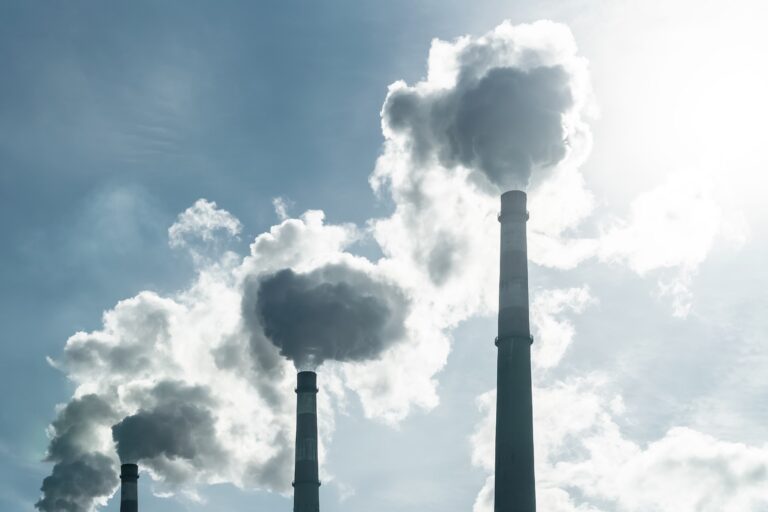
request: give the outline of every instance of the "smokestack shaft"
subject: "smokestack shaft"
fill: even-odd
[[[317,440],[317,420],[316,397],[318,390],[316,386],[316,373],[309,371],[302,371],[297,374],[297,419],[295,457],[294,496],[294,512],[319,512],[319,486]]]
[[[137,487],[138,473],[138,466],[135,464],[122,464],[120,476],[121,482],[121,497],[120,512],[138,512],[138,491]]]
[[[526,223],[528,218],[525,193],[521,191],[510,191],[502,195],[500,220],[501,230],[500,278],[498,329],[497,389],[495,475],[495,512],[536,512],[533,439],[531,369],[530,348],[533,339],[530,334],[529,315]]]

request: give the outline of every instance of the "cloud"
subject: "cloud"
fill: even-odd
[[[532,363],[539,368],[552,368],[558,364],[573,340],[575,333],[574,327],[567,317],[563,319],[564,313],[569,311],[575,314],[580,314],[590,304],[595,301],[587,286],[578,288],[546,290],[534,290],[531,308],[531,318],[536,341],[532,347]]]
[[[704,262],[718,238],[734,246],[741,245],[744,235],[733,237],[727,230],[732,225],[716,198],[711,183],[707,179],[696,174],[679,173],[672,175],[662,184],[636,198],[631,204],[628,220],[614,218],[602,227],[597,248],[597,256],[603,261],[624,264],[641,276],[655,271],[662,274],[658,278],[658,289],[661,297],[670,297],[674,316],[685,317],[690,312],[692,304],[691,284],[699,266]]]
[[[293,201],[287,199],[282,197],[275,197],[272,201],[273,207],[277,216],[279,220],[283,221],[289,218],[288,211],[289,207],[293,207]]]
[[[698,174],[683,172],[669,174],[665,181],[636,197],[624,215],[602,213],[593,236],[578,236],[576,228],[594,214],[594,203],[591,193],[584,188],[583,178],[572,168],[557,169],[550,179],[532,192],[530,199],[531,220],[529,224],[529,257],[532,262],[546,267],[570,270],[591,259],[609,264],[627,267],[641,277],[656,281],[657,296],[670,300],[672,315],[683,318],[690,313],[693,301],[692,285],[699,268],[706,260],[717,242],[737,249],[744,244],[749,235],[748,227],[739,211],[727,212],[720,202],[711,180]],[[551,204],[564,205],[558,208],[550,208]]]
[[[349,223],[343,224],[329,224],[325,222],[325,213],[319,210],[308,210],[296,218],[284,219],[277,225],[271,227],[269,231],[258,235],[250,246],[250,255],[244,260],[242,272],[254,274],[267,271],[274,271],[288,267],[301,271],[316,267],[335,258],[360,237],[359,231],[355,225]]]
[[[627,438],[618,424],[623,413],[621,397],[610,393],[601,378],[593,375],[584,378],[553,382],[549,387],[534,389],[534,421],[537,434],[535,441],[538,507],[555,512],[596,511],[627,512],[681,510],[702,512],[760,510],[768,504],[768,446],[759,447],[723,441],[686,427],[672,427],[658,439],[643,446]],[[477,399],[483,417],[472,438],[473,464],[491,471],[493,467],[493,426],[495,422],[495,392],[488,392]],[[476,500],[474,512],[492,511],[493,479],[489,478]]]
[[[204,199],[199,199],[190,207],[178,215],[176,222],[168,229],[169,245],[176,248],[188,246],[194,240],[209,243],[214,242],[219,234],[229,237],[238,235],[242,228],[240,221],[225,210],[219,209],[215,202]]]
[[[663,184],[641,195],[632,202],[628,220],[615,219],[603,228],[600,247],[600,259],[611,261],[622,261],[639,274],[643,274],[653,269],[675,267],[694,268],[705,259],[722,224],[722,212],[706,182],[690,175],[678,174],[672,176]]]
[[[91,386],[100,387],[100,382],[91,380],[95,377],[110,383],[117,383],[122,379],[131,379],[150,378],[158,372],[165,361],[157,353],[158,347],[166,348],[170,344],[174,319],[183,314],[183,306],[174,300],[161,297],[153,292],[145,291],[132,298],[121,301],[112,309],[103,314],[103,329],[92,333],[78,332],[68,339],[62,358],[58,361],[50,361],[53,365],[67,372],[70,377],[78,381],[88,382]]]
[[[408,305],[406,295],[393,284],[379,281],[364,272],[341,265],[329,265],[305,274],[298,274],[287,268],[261,278],[256,285],[256,311],[265,334],[280,349],[280,353],[294,361],[299,368],[314,368],[327,359],[339,361],[359,361],[374,358],[391,344],[402,339],[405,333],[404,322]]]

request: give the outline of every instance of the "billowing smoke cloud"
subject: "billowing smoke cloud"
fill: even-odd
[[[511,188],[526,188],[532,173],[538,169],[552,169],[573,152],[575,161],[588,151],[588,131],[581,119],[589,93],[585,61],[576,55],[576,47],[568,28],[553,23],[539,22],[532,25],[513,26],[506,22],[481,38],[464,37],[452,42],[434,41],[429,58],[427,79],[413,85],[397,82],[391,86],[382,110],[382,125],[388,143],[374,180],[385,179],[397,188],[404,187],[414,200],[424,192],[423,176],[435,165],[451,170],[463,168],[495,195]],[[399,162],[406,155],[409,162]],[[404,164],[408,170],[397,170]]]
[[[91,510],[94,500],[110,495],[117,485],[116,460],[103,452],[104,444],[99,435],[99,428],[114,421],[116,413],[105,401],[95,395],[87,395],[74,399],[62,409],[50,429],[51,438],[46,459],[55,463],[51,475],[45,478],[42,485],[43,497],[35,504],[39,510],[47,512],[85,512]]]
[[[404,323],[407,307],[407,299],[403,291],[392,284],[376,280],[366,273],[341,265],[331,265],[301,275],[289,269],[284,269],[260,279],[257,286],[257,313],[265,334],[280,349],[280,353],[294,361],[298,368],[314,368],[327,359],[339,361],[360,361],[376,357],[392,343],[401,340],[405,333]]]
[[[461,318],[497,307],[497,226],[492,222],[498,212],[498,194],[511,188],[529,188],[532,201],[543,183],[565,174],[578,174],[577,168],[589,152],[592,138],[584,119],[591,96],[586,61],[578,55],[574,39],[567,27],[546,21],[528,25],[502,24],[481,37],[463,37],[451,42],[435,40],[431,47],[426,78],[412,85],[401,81],[391,85],[381,113],[385,145],[370,181],[375,191],[391,194],[397,207],[393,215],[373,222],[375,237],[388,257],[414,266],[430,281],[421,285],[439,288],[450,315]],[[568,197],[560,209],[572,213],[572,199]],[[471,297],[465,292],[470,282],[474,292]]]
[[[453,88],[426,93],[414,88],[396,88],[389,95],[383,109],[384,122],[396,133],[406,131],[411,141],[411,153],[417,162],[422,163],[435,156],[446,167],[462,166],[483,172],[488,179],[502,190],[526,187],[532,170],[541,167],[553,167],[566,155],[567,143],[563,117],[574,105],[570,76],[562,66],[541,66],[528,69],[520,67],[493,67],[480,77],[475,76],[472,66],[461,71]]]
[[[39,510],[49,512],[85,512],[91,510],[96,499],[110,495],[114,490],[117,484],[117,475],[114,461],[107,456],[97,453],[88,453],[67,461],[55,464],[51,474],[43,480],[41,490],[44,496],[35,505]]]
[[[182,458],[191,460],[206,454],[219,454],[215,429],[215,421],[210,411],[206,406],[210,404],[211,400],[207,390],[201,387],[190,387],[173,382],[163,382],[151,392],[158,404],[151,410],[140,409],[137,413],[126,417],[112,427],[112,434],[121,461],[134,463],[163,456],[169,459]]]

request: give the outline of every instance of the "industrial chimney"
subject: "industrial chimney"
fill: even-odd
[[[508,191],[501,196],[501,211],[499,218],[501,233],[498,335],[495,342],[498,349],[495,466],[495,512],[536,512],[533,440],[531,369],[530,349],[533,339],[530,333],[529,318],[526,224],[528,217],[526,206],[526,194],[521,191]]]
[[[317,436],[317,418],[316,397],[318,390],[316,386],[316,373],[311,371],[300,371],[297,376],[297,413],[295,459],[294,494],[294,512],[319,512],[319,490]]]
[[[120,512],[138,512],[138,496],[137,481],[139,477],[138,472],[138,466],[134,463],[121,464],[121,471],[120,475],[121,483],[121,499]]]

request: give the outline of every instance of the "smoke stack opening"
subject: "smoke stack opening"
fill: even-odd
[[[137,464],[129,463],[121,465],[120,479],[121,481],[121,499],[120,512],[138,512],[138,487],[137,482],[139,477]]]
[[[521,218],[528,221],[527,200],[526,193],[520,190],[510,190],[501,195],[501,211],[499,215],[499,219],[500,221],[506,216]]]
[[[296,391],[297,393],[304,392],[318,392],[318,389],[316,385],[317,381],[317,376],[315,372],[307,370],[298,372],[297,377],[297,386]]]

